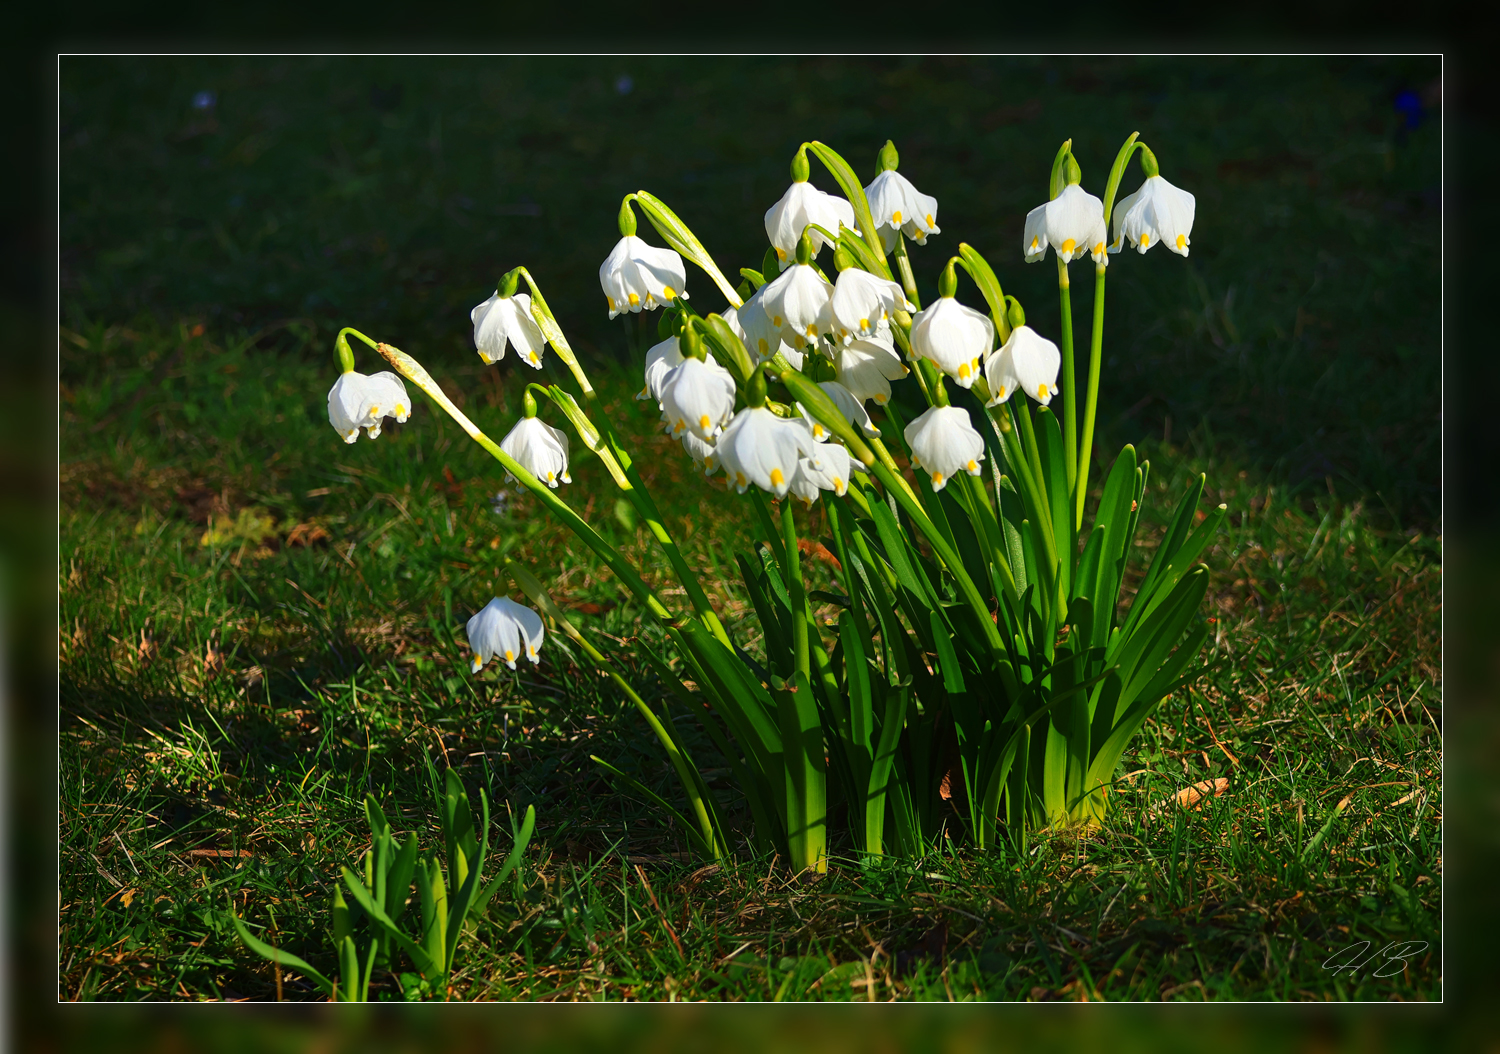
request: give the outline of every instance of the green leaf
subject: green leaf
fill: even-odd
[[[471,915],[480,915],[503,881],[515,870],[531,838],[535,825],[535,808],[529,804],[519,832],[514,836],[512,849],[500,870],[475,898],[470,909]]]
[[[984,297],[990,309],[991,319],[995,323],[997,336],[1003,343],[1010,328],[1006,320],[1006,306],[1001,285],[992,268],[980,253],[967,243],[959,243],[959,258]]]
[[[299,957],[261,941],[252,935],[241,920],[231,912],[229,918],[243,943],[251,950],[265,958],[303,973],[315,982],[317,986],[332,998],[334,991],[334,983]]]
[[[835,151],[820,142],[814,141],[806,144],[827,168],[841,188],[853,208],[856,223],[872,255],[878,259],[880,265],[879,274],[888,279],[894,278],[885,257],[884,248],[874,223],[862,184],[845,160]]]
[[[719,288],[733,307],[738,308],[744,304],[737,292],[717,266],[705,248],[693,233],[666,204],[652,194],[642,190],[636,192],[636,198],[647,218],[666,242],[675,250],[704,270]]]
[[[714,859],[715,855],[712,847],[704,839],[696,824],[688,820],[683,814],[655,792],[636,779],[623,772],[616,767],[594,755],[590,755],[591,759],[612,776],[663,811],[684,832],[690,843],[699,854],[708,859]]]
[[[414,941],[392,921],[382,908],[375,903],[357,875],[345,866],[341,871],[346,888],[370,918],[384,930],[408,955],[417,969],[426,977],[437,977],[433,959],[424,948]]]

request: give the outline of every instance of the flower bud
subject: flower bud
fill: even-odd
[[[957,283],[954,262],[951,258],[940,275],[938,286],[939,296],[944,298],[955,297]]]
[[[355,363],[352,352],[345,334],[341,331],[336,340],[336,354],[342,374],[353,372]]]
[[[529,384],[523,392],[523,412],[524,418],[530,419],[536,417],[538,413],[538,406],[535,398],[531,391],[531,387]]]
[[[1142,142],[1139,146],[1140,152],[1140,164],[1144,175],[1148,178],[1160,175],[1157,161],[1153,152]]]
[[[637,229],[637,221],[628,200],[622,201],[618,219],[619,230],[623,237],[635,236]]]
[[[887,140],[887,143],[880,149],[878,157],[878,172],[897,169],[899,162],[899,155],[891,140]]]
[[[810,232],[804,230],[797,244],[795,257],[798,264],[803,265],[809,265],[814,255],[814,249]]]
[[[799,183],[808,181],[810,174],[810,164],[807,157],[805,144],[798,150],[791,164],[791,174],[793,182]]]
[[[1007,297],[1009,304],[1006,314],[1007,321],[1012,329],[1025,325],[1025,315],[1021,304],[1013,297]]]
[[[519,267],[505,274],[497,285],[497,295],[502,299],[511,298],[516,292],[520,281]]]
[[[679,349],[684,359],[692,358],[704,361],[705,355],[701,337],[690,319],[686,319],[679,340]]]
[[[1081,169],[1070,151],[1065,162],[1065,179],[1066,185],[1074,185],[1081,182]]]
[[[853,266],[854,262],[853,258],[849,252],[841,247],[836,252],[834,258],[834,264],[837,271],[841,272]]]
[[[746,405],[751,408],[763,407],[767,397],[767,387],[763,364],[751,374],[744,390]]]

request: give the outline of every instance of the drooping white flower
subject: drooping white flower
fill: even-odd
[[[831,325],[829,306],[835,289],[811,265],[795,264],[766,285],[760,308],[780,332],[782,340],[796,348],[816,343],[820,332],[827,332]]]
[[[834,357],[836,380],[861,402],[873,398],[877,405],[884,405],[889,401],[891,390],[889,381],[904,378],[909,372],[892,345],[881,339],[855,341],[838,349]]]
[[[687,430],[706,442],[713,442],[733,413],[736,390],[733,375],[713,361],[686,358],[667,375],[662,385],[661,404],[669,433],[678,438]]]
[[[780,498],[785,495],[801,458],[808,457],[820,465],[819,446],[803,418],[782,419],[764,407],[741,409],[724,429],[715,445],[728,480],[742,494],[752,483]]]
[[[904,232],[909,239],[924,245],[928,235],[941,233],[935,221],[938,206],[935,198],[918,191],[912,183],[894,169],[886,169],[879,174],[865,190],[874,221],[881,236],[884,249],[889,253],[894,246],[898,230]]]
[[[769,241],[776,250],[781,268],[785,269],[795,255],[797,243],[809,224],[817,224],[836,236],[841,225],[851,229],[855,227],[853,208],[844,198],[819,191],[808,182],[793,182],[781,199],[765,213],[765,229]],[[814,230],[811,234],[814,257],[826,242],[822,235]]]
[[[954,296],[941,297],[913,318],[910,335],[911,354],[915,358],[926,357],[963,388],[970,388],[979,374],[981,361],[990,353],[994,340],[994,324],[988,316],[959,303]]]
[[[625,311],[636,312],[653,309],[669,303],[677,297],[688,298],[685,288],[686,269],[681,256],[673,249],[652,247],[633,234],[621,238],[600,267],[599,278],[608,303],[610,319]]]
[[[667,377],[673,369],[683,361],[677,337],[673,336],[649,348],[645,359],[644,376],[644,388],[634,397],[638,400],[651,399],[661,403],[663,387]]]
[[[813,502],[817,500],[821,489],[815,479],[804,470],[803,466],[811,463],[809,459],[803,457],[798,462],[792,473],[787,489],[788,495],[802,501],[805,505],[810,507]]]
[[[472,309],[473,338],[480,357],[488,365],[503,358],[508,343],[514,344],[518,355],[530,366],[540,369],[542,365],[541,356],[546,344],[545,337],[531,313],[531,299],[526,293],[517,293],[503,298],[497,293]]]
[[[985,456],[983,439],[972,426],[968,413],[963,408],[933,406],[906,426],[904,436],[912,455],[912,464],[926,473],[935,491],[943,489],[951,477],[961,471],[977,476],[981,472],[979,463]]]
[[[328,393],[328,410],[330,422],[346,443],[355,443],[360,428],[365,428],[370,439],[379,437],[384,416],[394,417],[398,422],[406,422],[410,412],[410,403],[403,382],[395,373],[383,372],[369,376],[351,371],[341,374]]]
[[[1045,406],[1058,391],[1056,380],[1061,360],[1059,348],[1025,324],[1016,327],[1004,346],[990,355],[985,364],[986,378],[991,391],[990,406],[1006,402],[1015,390],[1021,390]]]
[[[715,445],[700,439],[690,431],[685,430],[679,437],[684,449],[693,459],[697,463],[703,467],[705,475],[711,476],[721,467],[717,449]]]
[[[502,597],[496,597],[466,622],[466,634],[473,656],[470,671],[477,674],[491,657],[500,658],[511,670],[516,670],[516,659],[524,655],[534,664],[539,662],[538,652],[543,643],[544,629],[541,618],[536,611]]]
[[[559,482],[570,483],[571,479],[568,472],[569,440],[566,433],[549,425],[535,417],[523,417],[511,430],[500,444],[501,449],[539,480],[555,490]]]
[[[799,476],[823,490],[830,490],[840,496],[846,494],[853,471],[866,472],[864,464],[850,454],[846,447],[836,443],[827,443],[819,447],[817,462],[805,457],[799,461]]]
[[[1054,199],[1030,211],[1026,218],[1023,237],[1023,251],[1026,262],[1035,262],[1041,259],[1050,245],[1064,264],[1088,253],[1096,263],[1106,262],[1107,231],[1104,222],[1102,201],[1084,191],[1079,184],[1070,184]]]
[[[836,381],[825,381],[817,383],[848,421],[868,437],[875,438],[880,435],[879,429],[874,426],[861,401],[842,384]],[[813,416],[802,403],[797,403],[798,410],[807,421],[815,440],[822,442],[832,437],[830,430]]]
[[[847,344],[857,338],[871,339],[884,326],[888,327],[889,314],[897,310],[912,310],[900,285],[893,281],[876,276],[851,265],[839,273],[829,305],[831,320],[828,330],[837,340]]]
[[[1142,254],[1159,242],[1165,243],[1171,250],[1185,257],[1189,255],[1190,236],[1195,214],[1195,196],[1171,184],[1162,176],[1147,177],[1136,192],[1121,199],[1114,207],[1114,240],[1109,247],[1109,252],[1120,252],[1126,237]]]

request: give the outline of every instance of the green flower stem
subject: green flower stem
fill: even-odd
[[[1064,407],[1063,423],[1064,459],[1067,485],[1071,494],[1077,473],[1076,424],[1074,348],[1069,278],[1067,264],[1057,259],[1060,300],[1061,322],[1060,340]]]
[[[981,502],[988,506],[988,498],[981,478],[960,473],[959,491],[987,563],[1000,570],[1004,586],[1014,602],[1018,600],[1013,573],[1005,556],[995,544],[995,540],[984,525],[984,516],[989,510],[981,510]]]
[[[771,517],[766,496],[758,487],[753,486],[748,489],[750,503],[754,509],[759,524],[761,537],[766,540],[779,567],[785,572],[787,564],[787,558],[782,537]]]
[[[1014,424],[1013,430],[1006,435],[1007,453],[1014,471],[1035,510],[1037,524],[1049,562],[1055,566],[1058,560],[1058,548],[1052,529],[1051,516],[1046,512],[1049,508],[1043,488],[1043,477],[1028,408],[1024,404],[1024,395],[1019,393],[1002,406],[1009,410]],[[1015,437],[1018,432],[1023,434],[1022,444],[1018,444]],[[1023,404],[1018,413],[1014,404],[1019,398]],[[1001,407],[995,407],[995,412],[1003,412]],[[1019,445],[1025,449],[1015,449]]]
[[[568,367],[577,381],[586,399],[593,401],[595,393],[537,284],[525,267],[517,267],[516,271],[526,282],[532,293],[532,316],[557,355]]]
[[[1090,469],[1102,357],[1102,335],[1104,314],[1106,266],[1096,264],[1096,275],[1086,400],[1075,490],[1075,530],[1081,531]]]
[[[671,625],[675,618],[630,564],[598,535],[596,531],[550,489],[506,453],[451,402],[421,364],[405,353],[389,345],[379,343],[376,348],[401,374],[420,388],[442,408],[471,438],[489,453],[516,479],[542,502],[554,516],[577,534],[611,569],[660,622]]]
[[[785,580],[792,608],[795,670],[810,679],[809,624],[805,587],[800,570],[800,555],[793,515],[793,503],[789,495],[781,500],[782,537],[786,555]]]
[[[715,859],[722,858],[728,851],[710,816],[699,773],[657,716],[608,659],[575,628],[541,585],[527,570],[507,560],[511,577],[532,602],[553,620],[557,625],[631,701],[663,746],[686,793],[695,818],[705,841],[713,850]]]
[[[378,350],[378,343],[359,331],[351,327],[344,327],[337,335],[335,348],[341,371],[345,373],[352,372],[355,366],[353,355],[347,340],[347,336],[352,334],[373,349]]]
[[[903,288],[907,299],[916,309],[921,310],[921,303],[917,291],[913,272],[910,263],[904,236],[898,231],[894,252],[897,262]]]

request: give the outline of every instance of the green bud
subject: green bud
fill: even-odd
[[[1070,186],[1081,183],[1081,169],[1070,151],[1065,163],[1065,183]]]
[[[945,298],[955,296],[957,284],[954,259],[950,259],[940,275],[938,286],[939,296]]]
[[[1024,311],[1019,301],[1013,297],[1007,296],[1009,303],[1006,315],[1006,319],[1012,329],[1016,328],[1025,324],[1025,316]]]
[[[634,236],[637,229],[637,221],[627,197],[622,203],[618,218],[619,231],[623,237]]]
[[[805,145],[800,147],[793,159],[791,166],[791,174],[793,182],[807,182],[810,175],[810,164],[807,157]]]
[[[772,280],[781,270],[780,256],[776,248],[770,247],[764,255],[762,263],[762,272],[766,281]]]
[[[888,140],[878,153],[878,172],[897,169],[899,164],[899,155],[892,141]]]
[[[797,263],[803,265],[810,265],[814,255],[813,245],[811,232],[804,230],[797,244],[795,256]]]
[[[336,340],[336,356],[342,373],[353,372],[355,363],[352,352],[346,336],[343,332],[340,332]]]
[[[837,271],[841,272],[854,265],[854,261],[852,255],[845,249],[841,247],[836,250],[834,257],[834,264]]]
[[[764,364],[751,374],[745,386],[744,393],[747,406],[753,408],[764,407],[767,397],[767,385],[764,372]]]
[[[513,269],[503,276],[497,286],[497,293],[501,299],[511,298],[517,290],[520,278],[519,269]]]
[[[679,350],[684,358],[694,358],[702,361],[706,358],[701,337],[691,319],[686,319],[679,340]]]
[[[526,419],[531,419],[536,417],[538,413],[538,407],[537,402],[529,386],[523,391],[523,414]]]
[[[1140,164],[1144,175],[1148,178],[1159,176],[1159,169],[1157,161],[1153,153],[1143,142],[1139,145],[1140,153]]]

